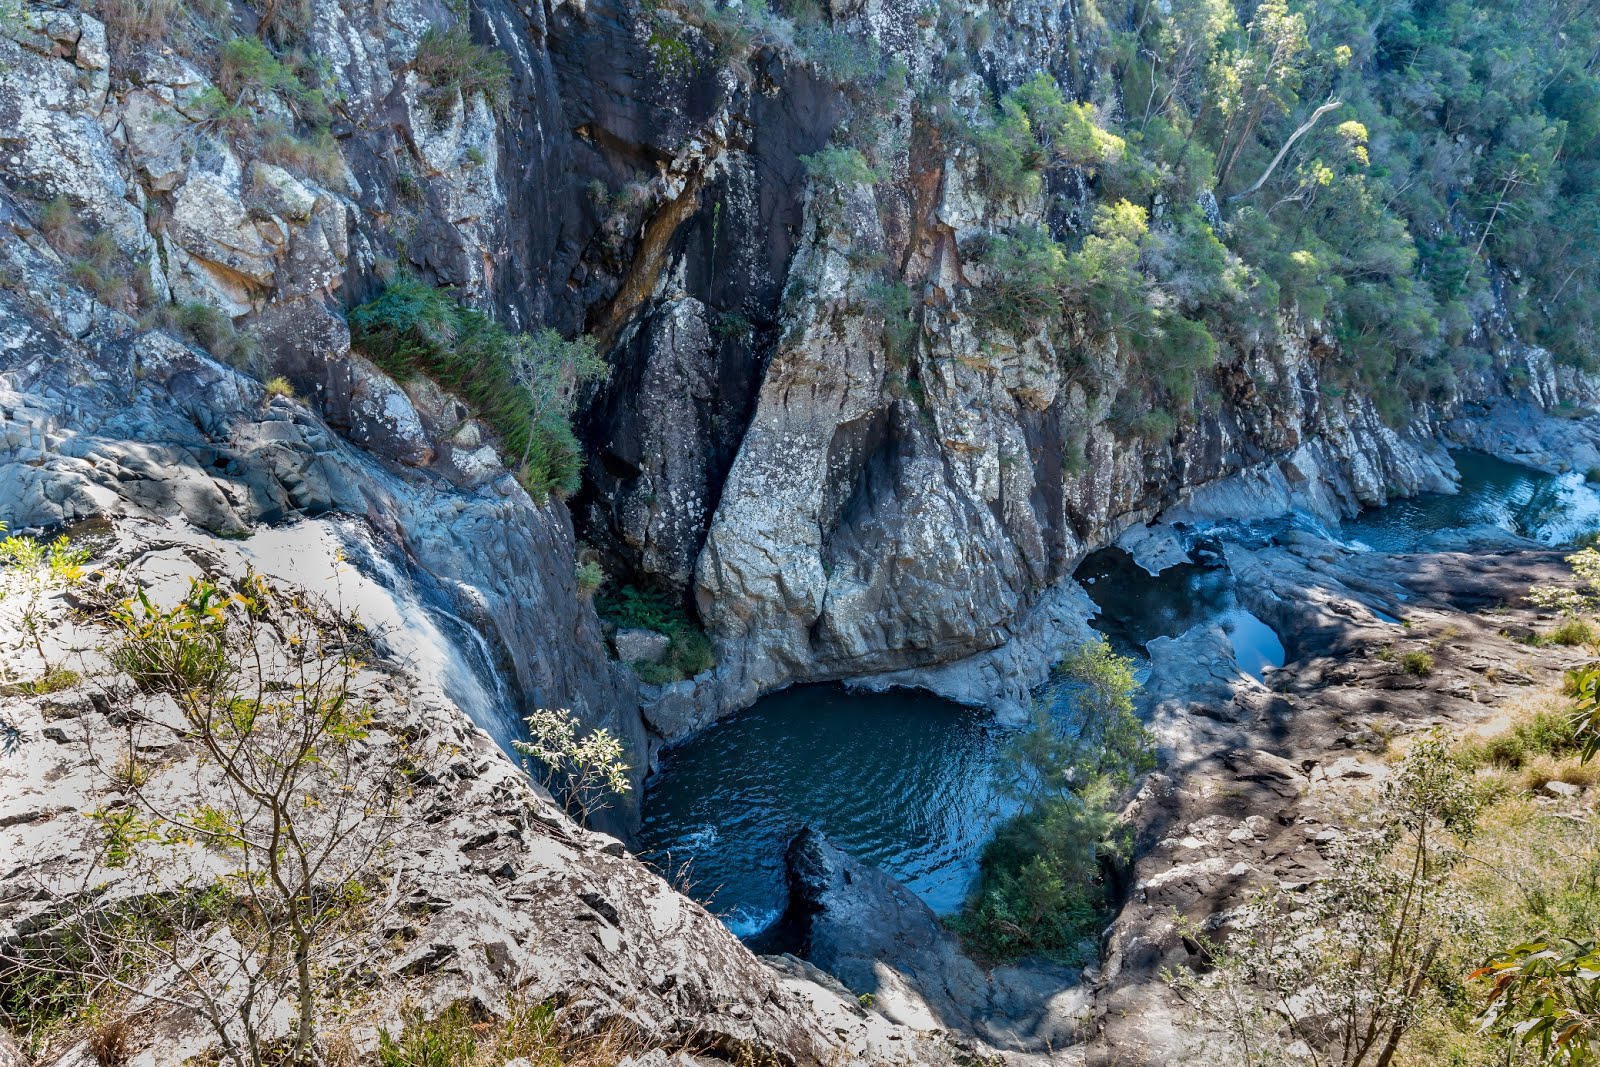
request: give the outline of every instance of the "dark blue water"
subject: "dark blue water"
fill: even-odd
[[[1284,665],[1285,650],[1275,631],[1238,603],[1232,574],[1226,567],[1186,563],[1167,568],[1152,576],[1120,548],[1107,548],[1087,556],[1074,575],[1102,611],[1092,624],[1105,635],[1113,648],[1125,655],[1143,657],[1147,643],[1158,637],[1177,637],[1200,624],[1220,623],[1227,633],[1240,668],[1259,679],[1269,669]]]
[[[1600,493],[1578,473],[1555,475],[1512,464],[1480,452],[1463,450],[1453,454],[1461,479],[1459,493],[1426,493],[1365,511],[1342,525],[1342,537],[1378,552],[1417,552],[1426,538],[1437,532],[1489,525],[1548,544],[1564,544],[1600,526]]]
[[[1000,734],[985,712],[958,706],[920,692],[857,693],[838,686],[803,686],[779,692],[664,755],[659,774],[648,783],[639,851],[667,871],[689,862],[692,891],[742,937],[758,932],[778,916],[787,900],[782,854],[795,831],[809,823],[850,854],[895,876],[942,914],[958,910],[976,875],[978,854],[1003,814],[993,785]]]

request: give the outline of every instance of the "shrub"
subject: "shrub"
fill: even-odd
[[[77,221],[77,214],[70,200],[64,196],[57,196],[46,203],[40,210],[39,228],[48,240],[60,250],[69,254],[77,254],[81,249],[85,237]]]
[[[800,161],[809,177],[840,189],[845,189],[863,185],[870,186],[877,182],[880,176],[858,149],[830,145],[813,154],[800,157]]]
[[[1432,673],[1435,665],[1432,654],[1423,650],[1414,650],[1404,653],[1401,657],[1400,662],[1403,670],[1407,673],[1419,676],[1427,676]]]
[[[181,13],[184,6],[181,0],[97,0],[95,11],[107,26],[109,39],[118,55],[122,54],[129,43],[162,40],[168,37],[173,17]]]
[[[320,127],[306,137],[297,136],[276,120],[268,120],[257,125],[255,131],[255,153],[263,161],[278,165],[300,174],[312,177],[325,184],[336,186],[343,182],[345,169],[337,139],[327,127]]]
[[[67,1017],[92,1024],[96,1009],[109,1003],[133,1016],[171,1010],[210,1028],[216,1061],[246,1067],[264,1062],[307,1063],[319,1042],[320,1004],[337,972],[332,955],[389,907],[370,894],[403,819],[410,774],[426,775],[426,757],[403,743],[377,750],[370,743],[371,710],[351,691],[365,637],[353,620],[312,596],[281,594],[255,574],[221,586],[197,580],[172,608],[157,607],[143,589],[111,608],[113,666],[132,670],[139,689],[164,695],[176,723],[130,713],[122,756],[90,752],[91,765],[123,794],[121,802],[86,813],[101,832],[104,865],[127,869],[129,894],[108,902],[88,884],[53,898],[52,924],[39,932],[47,942],[0,961],[0,1001],[10,1017],[18,978],[30,976],[87,990],[63,1006]],[[211,801],[186,810],[174,804],[171,785],[157,786],[159,802],[145,789],[157,767],[134,759],[158,734],[181,737],[199,761],[186,772]]]
[[[169,610],[156,606],[141,588],[132,600],[114,610],[111,617],[121,630],[121,640],[109,655],[112,665],[129,676],[136,686],[147,692],[166,692],[174,695],[222,689],[235,672],[227,654],[227,618],[219,609],[228,599],[217,587],[191,580],[189,594]]]
[[[519,479],[534,498],[566,495],[577,488],[581,466],[581,452],[569,422],[580,385],[604,379],[609,372],[590,337],[567,341],[548,328],[531,335],[511,333],[481,312],[458,304],[448,293],[409,275],[395,277],[377,298],[349,311],[353,342],[399,380],[424,372],[461,397],[499,434],[504,454],[513,462],[520,456]]]
[[[1168,441],[1176,430],[1176,422],[1172,414],[1164,410],[1152,409],[1128,417],[1123,423],[1129,436],[1133,438],[1154,442]]]
[[[605,573],[599,562],[594,560],[587,560],[576,565],[575,580],[579,594],[584,597],[591,597],[604,583],[606,579]]]
[[[1551,643],[1565,646],[1592,645],[1600,641],[1600,635],[1592,624],[1580,618],[1568,618],[1544,635],[1544,639]]]
[[[442,121],[451,113],[457,94],[464,100],[480,94],[494,111],[504,112],[509,105],[510,67],[506,56],[499,50],[474,43],[466,27],[457,25],[445,30],[433,25],[424,33],[411,68],[430,86],[421,97],[437,120]]]
[[[179,332],[217,358],[237,368],[246,368],[254,362],[259,350],[254,338],[236,329],[231,318],[218,308],[201,301],[193,301],[178,306],[172,314],[172,322]]]
[[[46,696],[72,687],[81,681],[81,676],[77,671],[59,666],[50,666],[38,677],[29,681],[10,684],[0,684],[0,695],[15,696]]]
[[[1034,707],[1032,725],[1006,745],[1004,789],[1023,804],[1020,812],[1002,826],[982,853],[980,883],[954,925],[971,949],[988,958],[1008,959],[1030,951],[1080,959],[1079,944],[1104,922],[1111,900],[1100,876],[1100,855],[1125,849],[1126,843],[1115,836],[1117,792],[1154,765],[1152,739],[1134,714],[1133,693],[1137,687],[1130,661],[1116,654],[1103,639],[1080,647],[1060,666],[1055,689]]]
[[[867,300],[882,314],[884,351],[892,368],[903,368],[908,366],[915,352],[920,326],[914,314],[913,300],[909,289],[904,283],[876,281],[867,288]]]
[[[281,376],[276,376],[267,380],[262,387],[265,398],[283,398],[292,400],[296,398],[293,387],[287,379]]]
[[[1539,756],[1562,757],[1577,754],[1580,747],[1576,728],[1572,716],[1540,710],[1530,717],[1518,721],[1505,731],[1484,739],[1463,745],[1458,754],[1459,760],[1469,768],[1487,767],[1518,771]]]
[[[739,311],[731,311],[718,316],[711,326],[712,332],[720,339],[746,339],[753,333],[754,327],[749,318]]]
[[[530,741],[513,741],[513,749],[541,764],[540,782],[585,821],[609,805],[611,796],[624,794],[632,788],[628,775],[630,768],[623,760],[623,743],[602,727],[579,738],[579,720],[567,710],[539,709],[526,719]],[[525,759],[524,769],[534,773]]]
[[[1068,278],[1068,260],[1064,249],[1041,228],[1027,226],[1013,235],[990,235],[977,256],[986,269],[987,278],[983,287],[974,293],[974,309],[981,324],[1018,336],[1054,325],[1063,311],[1062,287]]]
[[[702,629],[670,595],[659,590],[626,585],[611,593],[604,594],[598,599],[597,608],[602,618],[620,627],[639,627],[665,634],[671,639],[667,654],[662,663],[636,665],[635,670],[646,684],[667,684],[702,673],[715,665],[714,649]]]
[[[1326,872],[1293,888],[1273,883],[1229,914],[1226,942],[1191,924],[1180,923],[1182,935],[1196,943],[1205,969],[1165,975],[1197,1016],[1195,1029],[1226,1042],[1232,1055],[1204,1060],[1255,1067],[1307,1061],[1353,1067],[1391,1064],[1404,1036],[1440,998],[1461,998],[1460,980],[1441,956],[1442,946],[1470,944],[1489,932],[1488,924],[1451,881],[1477,828],[1481,802],[1473,784],[1449,756],[1444,739],[1437,734],[1419,741],[1387,782],[1372,809],[1329,847]],[[1427,1056],[1403,1062],[1444,1062]],[[1503,1061],[1473,1058],[1473,1064]]]
[[[1052,77],[1042,72],[1004,96],[987,121],[969,131],[979,161],[979,182],[985,193],[999,199],[1021,199],[1036,196],[1041,189],[1043,171],[1054,161],[1092,169],[1122,156],[1124,144],[1122,139],[1096,126],[1090,107],[1066,100]]]

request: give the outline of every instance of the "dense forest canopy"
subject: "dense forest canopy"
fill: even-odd
[[[1248,341],[1276,329],[1280,307],[1324,321],[1341,343],[1340,386],[1364,382],[1392,419],[1402,416],[1409,400],[1448,397],[1460,374],[1513,338],[1547,347],[1560,362],[1592,369],[1597,275],[1597,134],[1600,130],[1599,40],[1593,4],[1374,0],[1269,0],[1236,8],[1225,0],[1135,0],[1128,9],[1097,13],[1111,45],[1100,54],[1119,88],[1113,130],[1120,143],[1097,159],[1060,104],[1034,82],[1004,96],[979,140],[991,175],[1006,164],[995,143],[1032,133],[1053,155],[1096,164],[1104,198],[1150,209],[1151,223],[1114,206],[1100,214],[1089,241],[1137,246],[1144,279],[1135,285],[1075,259],[1085,304],[1147,368],[1152,388],[1184,403],[1171,389],[1211,348],[1195,329]],[[1014,281],[1019,263],[1048,270],[1041,257],[1013,248],[996,253]],[[1114,306],[1120,294],[1149,309],[1132,319]],[[1219,208],[1209,222],[1197,199],[1213,189]],[[1220,252],[1213,231],[1246,268]]]
[[[1353,368],[1374,384],[1394,373],[1412,394],[1449,387],[1453,372],[1471,360],[1464,346],[1474,322],[1488,319],[1496,284],[1505,285],[1514,317],[1504,327],[1549,348],[1562,360],[1587,366],[1594,323],[1597,134],[1600,130],[1600,83],[1595,76],[1597,39],[1593,5],[1577,3],[1398,3],[1382,0],[1296,4],[1267,0],[1242,20],[1223,3],[1183,0],[1165,17],[1154,3],[1140,7],[1118,45],[1130,125],[1159,147],[1178,137],[1198,139],[1214,157],[1218,198],[1230,199],[1228,243],[1308,313],[1329,311]],[[1341,103],[1252,194],[1248,190],[1292,132],[1325,100]],[[1135,112],[1142,87],[1147,106]]]

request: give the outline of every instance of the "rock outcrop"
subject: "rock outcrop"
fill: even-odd
[[[349,782],[362,783],[360,767],[386,765],[403,752],[408,784],[368,875],[379,888],[360,929],[341,933],[320,963],[332,972],[359,975],[360,992],[343,1005],[318,1005],[322,1038],[371,1057],[381,1030],[393,1034],[460,1004],[483,1019],[503,1015],[515,1004],[560,1006],[566,1024],[591,1028],[624,1025],[638,1050],[692,1048],[716,1058],[747,1056],[784,1064],[945,1062],[939,1046],[809,982],[765,967],[719,921],[630,856],[616,839],[579,828],[432,682],[382,658],[363,666],[344,685],[370,716]],[[90,605],[103,581],[150,589],[158,600],[178,594],[189,576],[227,583],[262,565],[247,543],[189,534],[142,519],[119,519],[91,542],[99,546],[86,587],[58,589],[41,604],[43,649],[55,664],[71,664],[84,680],[34,698],[6,689],[0,777],[0,960],[65,922],[81,910],[190,886],[191,868],[228,870],[234,853],[221,846],[135,837],[125,847],[159,851],[157,866],[108,859],[106,823],[83,816],[92,811],[234,811],[236,803],[168,696],[134,687],[105,657],[110,634],[93,609],[71,613],[66,599]],[[127,1053],[151,1064],[174,1064],[215,1049],[217,1039],[199,1013],[134,996]],[[47,1042],[48,1063],[94,1063],[81,1034],[67,1047]],[[289,1017],[271,1001],[261,1005],[271,1039],[282,1033]],[[18,595],[28,576],[7,573],[2,591]],[[9,665],[26,677],[39,667],[30,654]],[[175,974],[146,975],[156,995]],[[16,619],[7,614],[4,636],[10,648]],[[307,798],[332,807],[335,796]]]
[[[1086,1036],[1080,1031],[1092,1001],[1092,991],[1080,981],[1080,969],[1038,961],[984,969],[962,953],[959,940],[919,898],[879,870],[860,863],[831,845],[822,835],[807,827],[796,835],[785,854],[791,901],[777,928],[803,958],[833,976],[888,1019],[920,1031],[943,1031],[981,1057],[1001,1056],[1006,1063],[1056,1063]]]

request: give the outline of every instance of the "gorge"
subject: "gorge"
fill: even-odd
[[[423,1064],[1249,1063],[1335,1054],[1269,1008],[1257,1049],[1175,974],[1222,982],[1258,891],[1317,894],[1350,865],[1344,849],[1441,732],[1488,810],[1527,820],[1522,846],[1592,819],[1582,738],[1566,726],[1600,642],[1577,550],[1600,520],[1600,379],[1592,333],[1600,286],[1600,25],[1581,5],[843,0],[565,0],[561,2],[22,0],[0,6],[0,660],[0,1062],[161,1066],[186,1062]],[[1400,1011],[1386,1063],[1482,1062],[1513,1045],[1479,1033],[1460,946],[1589,934],[1587,913],[1511,917],[1436,943],[1413,992],[1440,1009],[1424,1025]],[[1139,687],[1101,695],[1064,770],[1052,824],[1013,757],[1043,694],[1064,721],[1096,677],[1051,672],[1104,635]],[[241,814],[233,753],[265,711],[331,731],[289,763],[310,781]],[[1056,904],[981,924],[982,891],[1032,817],[1052,828],[1018,863]],[[297,890],[260,877],[296,816],[356,850]],[[1142,725],[1121,756],[1097,733],[1122,695]],[[550,771],[598,737],[601,787]],[[1000,952],[1037,934],[1065,910],[1072,944]],[[565,708],[572,736],[534,736],[527,717]],[[310,904],[329,932],[283,948]],[[1502,732],[1547,747],[1508,764]],[[1071,870],[1050,869],[1048,844],[1077,841]]]

